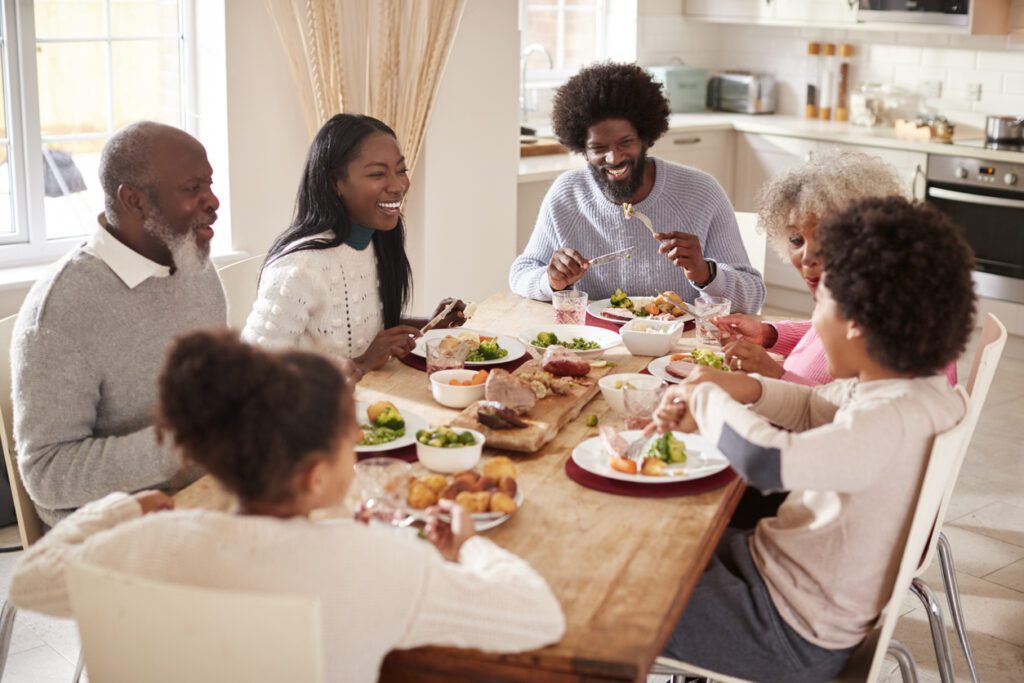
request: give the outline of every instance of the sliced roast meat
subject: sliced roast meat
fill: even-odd
[[[609,307],[601,310],[601,317],[623,320],[631,320],[636,317],[632,311],[622,308]]]
[[[665,369],[668,374],[681,379],[685,379],[697,366],[695,363],[679,360],[681,361],[673,361],[667,364]]]
[[[576,354],[559,345],[554,345],[547,348],[542,359],[542,366],[544,370],[554,375],[562,377],[567,376],[579,377],[586,376],[590,371],[590,364],[580,359]]]
[[[605,425],[599,428],[601,442],[607,452],[611,456],[622,457],[627,451],[629,445],[621,435],[613,428]]]
[[[527,413],[536,405],[537,397],[533,390],[528,383],[514,376],[505,370],[499,368],[491,370],[485,384],[485,398],[489,401],[494,401],[500,403],[521,415]]]
[[[527,427],[527,423],[520,419],[516,412],[504,405],[494,401],[480,401],[477,405],[477,419],[481,424],[493,429],[506,429]]]

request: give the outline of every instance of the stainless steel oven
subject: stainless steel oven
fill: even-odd
[[[928,161],[926,195],[927,201],[946,213],[963,228],[966,239],[974,249],[976,260],[975,281],[979,295],[1024,304],[1024,161],[1018,163],[929,154]]]

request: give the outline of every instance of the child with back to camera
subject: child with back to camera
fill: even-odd
[[[15,570],[9,595],[16,606],[56,616],[71,615],[64,570],[71,562],[84,561],[139,577],[216,589],[316,596],[320,601],[328,681],[376,681],[382,659],[389,650],[432,644],[508,652],[537,648],[558,640],[564,631],[564,616],[546,583],[527,563],[475,534],[466,510],[455,505],[450,526],[432,518],[426,527],[432,545],[350,520],[329,524],[312,523],[309,512],[341,503],[353,478],[354,446],[358,433],[352,389],[332,360],[302,351],[270,352],[243,343],[231,332],[201,332],[184,337],[172,348],[160,379],[159,430],[179,447],[186,459],[200,465],[240,500],[237,512],[190,510],[150,513],[173,508],[173,500],[161,492],[115,493],[77,510],[25,553]]]
[[[667,392],[654,416],[658,430],[698,431],[721,450],[736,471],[749,483],[765,491],[790,491],[776,515],[762,519],[753,531],[727,530],[664,650],[669,656],[725,674],[758,681],[813,682],[833,679],[874,624],[890,594],[935,435],[953,427],[965,413],[964,401],[938,372],[962,352],[973,328],[975,298],[971,276],[973,254],[950,220],[933,208],[894,197],[863,199],[820,225],[823,278],[816,289],[812,324],[823,346],[834,383],[813,387],[758,376],[701,369]]]

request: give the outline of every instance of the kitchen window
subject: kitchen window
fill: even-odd
[[[52,261],[73,248],[95,229],[97,214],[103,210],[103,193],[97,177],[101,148],[113,132],[131,122],[147,118],[188,130],[186,112],[191,109],[191,68],[186,31],[190,19],[193,0],[1,0],[0,55],[3,82],[0,125],[0,267]]]

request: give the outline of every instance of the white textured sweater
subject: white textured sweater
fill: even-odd
[[[320,525],[304,518],[280,519],[195,510],[155,513],[140,517],[141,509],[134,499],[124,494],[112,494],[75,512],[29,549],[15,568],[9,596],[17,607],[62,617],[71,615],[64,568],[79,560],[144,578],[223,590],[314,596],[320,601],[328,681],[376,681],[381,661],[389,650],[433,644],[505,652],[528,650],[557,641],[565,631],[564,615],[546,583],[526,562],[478,536],[463,544],[458,564],[445,561],[431,546],[384,528],[374,528],[348,521]]]
[[[328,249],[298,251],[281,256],[266,266],[262,272],[257,297],[242,334],[243,340],[271,348],[296,347],[338,357],[355,358],[364,354],[376,336],[383,328],[383,314],[379,294],[374,246],[372,242],[365,250],[357,250],[344,244]]]

